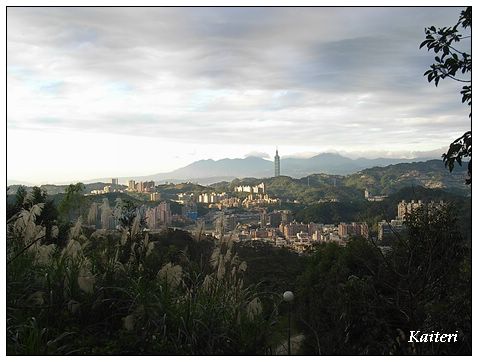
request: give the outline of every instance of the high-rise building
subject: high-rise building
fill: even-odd
[[[339,237],[344,238],[352,236],[361,236],[365,238],[368,238],[369,233],[368,226],[366,223],[357,223],[353,222],[350,224],[344,223],[340,223],[338,227],[338,233]]]
[[[128,185],[128,191],[135,191],[136,189],[136,184],[135,180],[129,180]]]
[[[281,176],[280,175],[280,156],[278,154],[278,150],[276,147],[276,152],[274,160],[275,172],[275,177]]]
[[[142,189],[143,187],[143,192],[154,192],[155,184],[155,182],[153,181],[145,181],[141,184],[143,184]]]
[[[159,206],[158,205],[159,211],[159,219],[162,224],[166,225],[170,225],[172,220],[172,216],[170,208],[170,204],[165,202],[161,202]]]
[[[144,189],[143,183],[142,181],[136,184],[136,191],[142,193]]]
[[[158,227],[159,212],[159,208],[157,207],[153,208],[151,208],[146,210],[145,215],[146,222],[148,226],[148,228],[153,229],[157,229]]]
[[[417,209],[423,205],[422,201],[420,200],[419,199],[416,203],[414,199],[412,201],[408,203],[404,200],[402,200],[397,206],[397,210],[398,220],[403,220],[405,219],[407,214],[410,214]]]
[[[158,201],[162,198],[161,197],[160,193],[156,192],[154,192],[150,194],[150,201]]]
[[[111,182],[112,186],[118,185],[118,178],[112,178]]]
[[[260,215],[260,226],[263,228],[265,228],[267,224],[267,211],[264,209],[262,209]]]
[[[292,222],[292,214],[290,210],[282,210],[281,213],[282,217],[281,221],[285,224]]]

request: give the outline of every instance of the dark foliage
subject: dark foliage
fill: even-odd
[[[441,209],[420,209],[406,220],[410,232],[407,238],[397,239],[390,252],[384,254],[374,245],[364,240],[353,240],[344,248],[332,244],[322,245],[310,260],[301,280],[300,300],[302,329],[306,336],[304,353],[335,355],[354,355],[419,354],[423,355],[450,354],[471,354],[471,286],[470,253],[459,232],[455,211],[448,206]],[[458,343],[408,343],[410,330],[437,331],[459,334]]]
[[[435,61],[424,74],[427,78],[429,82],[434,82],[437,87],[440,80],[448,78],[458,82],[466,83],[461,89],[462,103],[467,104],[471,108],[472,95],[471,80],[466,76],[472,71],[472,59],[471,54],[457,48],[459,42],[472,36],[466,36],[461,33],[467,28],[471,29],[472,19],[472,11],[471,7],[467,7],[460,15],[458,22],[454,26],[450,27],[437,28],[433,26],[425,29],[426,39],[420,44],[420,48],[426,46],[428,51],[433,50],[436,55]],[[463,158],[469,158],[468,169],[468,177],[465,184],[471,184],[471,175],[472,171],[471,160],[471,131],[467,131],[460,137],[451,143],[447,152],[442,156],[446,166],[449,168],[450,172],[454,169],[455,162],[461,166]]]

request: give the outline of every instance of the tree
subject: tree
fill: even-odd
[[[76,184],[71,184],[64,189],[66,193],[59,206],[59,212],[65,216],[67,220],[73,220],[77,218],[80,214],[80,210],[82,205],[83,205],[84,197],[81,193],[85,187],[81,182]]]
[[[425,29],[426,39],[420,44],[420,48],[426,46],[428,51],[433,50],[437,54],[434,64],[430,65],[430,69],[424,73],[429,82],[434,82],[437,87],[440,80],[447,78],[451,79],[455,81],[465,83],[461,90],[462,102],[467,104],[471,108],[471,80],[467,75],[472,70],[472,60],[471,55],[457,48],[457,43],[464,39],[472,37],[463,35],[459,32],[471,27],[471,7],[467,7],[466,10],[462,11],[458,22],[452,27],[445,27],[436,29],[435,25]],[[451,143],[447,152],[442,155],[445,165],[452,171],[456,161],[461,167],[463,158],[469,158],[467,184],[471,184],[471,130],[466,132],[460,137]],[[469,116],[471,119],[471,110]]]
[[[11,205],[8,201],[7,204],[7,221],[11,218],[16,214],[24,207],[24,203],[26,199],[28,194],[24,187],[20,186],[17,190],[16,194],[15,195],[14,201]],[[7,188],[7,201],[8,199],[8,192],[9,188]]]
[[[19,210],[16,211],[18,211],[22,208],[28,193],[27,192],[23,186],[20,186],[17,191],[15,197],[15,208]]]
[[[359,238],[352,239],[344,248],[332,243],[320,244],[314,255],[304,260],[307,264],[298,284],[297,302],[301,318],[300,327],[305,336],[303,352],[331,355],[376,355],[393,354],[450,355],[471,354],[471,249],[467,246],[462,237],[455,207],[445,204],[439,207],[423,206],[406,217],[407,233],[397,238],[389,251],[383,252],[372,243]],[[408,338],[410,330],[433,331],[459,331],[459,343],[409,343]]]

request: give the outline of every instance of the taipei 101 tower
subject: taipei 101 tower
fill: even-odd
[[[276,152],[274,160],[275,172],[275,177],[281,176],[280,175],[280,156],[278,154],[278,150],[276,147]]]

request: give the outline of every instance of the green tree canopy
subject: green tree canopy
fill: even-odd
[[[462,99],[462,103],[466,103],[470,108],[470,119],[471,117],[471,103],[472,95],[470,73],[471,75],[472,63],[471,54],[458,48],[458,43],[463,40],[472,37],[463,34],[464,29],[471,28],[472,18],[471,20],[472,12],[471,7],[469,7],[462,11],[458,21],[454,26],[450,27],[437,28],[432,26],[425,29],[426,39],[420,44],[420,48],[426,46],[428,51],[433,50],[436,55],[435,61],[424,74],[427,78],[429,82],[434,82],[437,87],[441,79],[448,78],[458,82],[464,83],[461,91]],[[471,130],[466,132],[460,137],[451,143],[447,152],[442,155],[445,164],[452,172],[455,161],[461,166],[463,158],[470,158],[468,165],[468,177],[466,184],[471,184]]]
[[[66,193],[59,206],[59,210],[62,215],[69,220],[72,220],[80,216],[80,210],[84,200],[82,193],[85,187],[83,183],[78,183],[74,184],[71,184],[65,188],[65,193]]]

